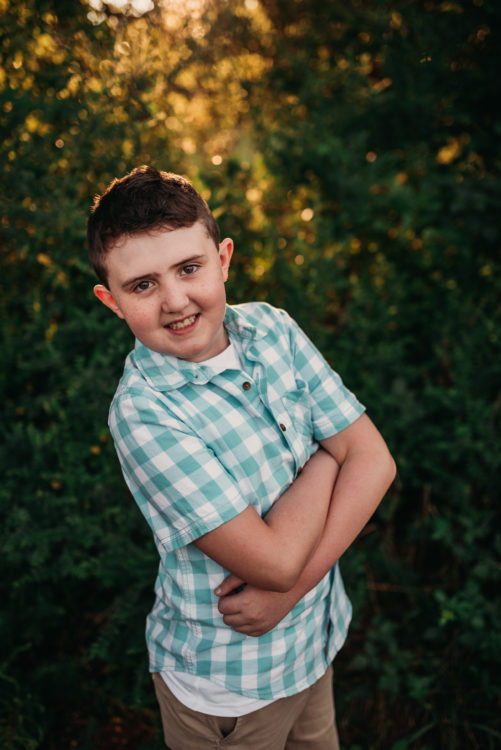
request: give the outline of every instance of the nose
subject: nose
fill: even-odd
[[[188,296],[182,282],[172,281],[163,285],[162,291],[162,311],[170,314],[182,312],[187,306],[189,302]]]

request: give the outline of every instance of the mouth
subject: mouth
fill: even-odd
[[[187,317],[181,320],[174,321],[171,323],[166,325],[165,328],[174,331],[181,331],[189,328],[193,326],[201,315],[198,313]]]

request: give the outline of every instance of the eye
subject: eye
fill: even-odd
[[[192,275],[198,270],[199,266],[198,264],[189,264],[187,265],[182,267],[182,274],[185,275]]]
[[[148,290],[151,286],[151,282],[146,280],[139,281],[133,288],[134,293],[135,292],[142,292]]]

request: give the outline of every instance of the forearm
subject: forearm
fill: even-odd
[[[310,517],[311,529],[318,543],[324,527],[335,481],[339,468],[335,459],[325,449],[319,448],[317,452],[308,460],[293,482],[274,503],[268,512],[264,517],[264,521],[278,532],[285,534],[286,527],[295,527],[297,521],[290,516],[300,511],[301,516]]]
[[[377,453],[357,454],[347,458],[340,469],[334,489],[323,533],[317,546],[294,587],[288,592],[292,600],[298,601],[323,578],[357,537],[373,514],[394,478],[394,462],[384,449]]]
[[[266,523],[275,535],[276,541],[294,571],[293,578],[297,579],[321,539],[325,526],[333,488],[338,470],[337,462],[324,449],[320,449],[310,459],[291,486],[274,504],[264,519]]]

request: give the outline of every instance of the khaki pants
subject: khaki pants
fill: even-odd
[[[295,695],[280,699],[265,707],[249,714],[237,718],[211,716],[193,710],[180,703],[167,687],[159,673],[152,674],[155,689],[160,708],[165,740],[168,750],[212,750],[216,748],[227,748],[231,750],[340,750],[336,727],[332,683],[332,666],[325,675],[309,688]]]

